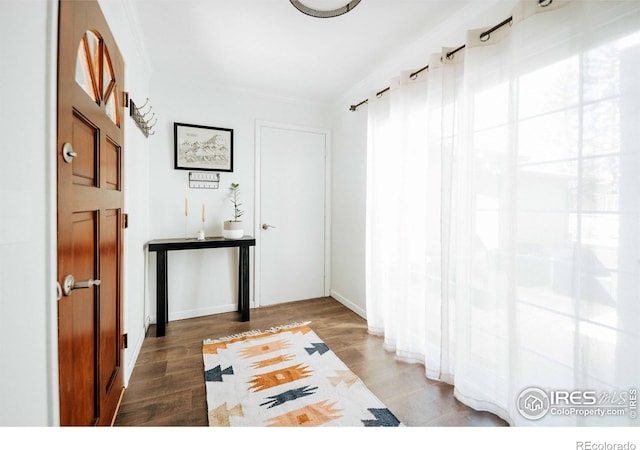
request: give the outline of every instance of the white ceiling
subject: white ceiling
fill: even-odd
[[[276,96],[322,102],[333,101],[355,84],[367,77],[373,68],[403,46],[415,41],[439,23],[472,2],[460,0],[362,0],[354,10],[339,17],[323,19],[306,16],[295,9],[288,0],[134,0],[134,7],[141,25],[144,43],[149,53],[153,72],[188,82],[189,78],[207,81],[217,86],[240,88]]]

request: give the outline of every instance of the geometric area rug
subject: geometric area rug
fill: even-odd
[[[396,417],[330,349],[305,322],[292,324],[261,331],[257,330],[214,340],[208,339],[203,342],[203,356],[209,426],[249,427],[350,426],[403,426]]]

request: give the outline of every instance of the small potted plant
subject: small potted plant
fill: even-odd
[[[230,188],[230,195],[234,210],[233,219],[225,221],[223,227],[223,237],[227,239],[238,239],[243,237],[244,232],[243,227],[243,223],[240,219],[244,213],[240,208],[241,204],[239,201],[239,183],[231,183]]]

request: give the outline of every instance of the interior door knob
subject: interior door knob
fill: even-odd
[[[70,274],[65,277],[63,284],[63,292],[65,296],[69,296],[72,290],[76,289],[87,288],[100,285],[100,280],[96,280],[90,279],[82,281],[75,281],[74,276]]]
[[[265,223],[265,224],[262,225],[262,229],[264,230],[268,230],[270,228],[276,228],[276,227]]]

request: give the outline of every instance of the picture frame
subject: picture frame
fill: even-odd
[[[182,170],[214,171],[221,172],[233,172],[233,129],[215,127],[174,122],[174,153],[175,169]]]

